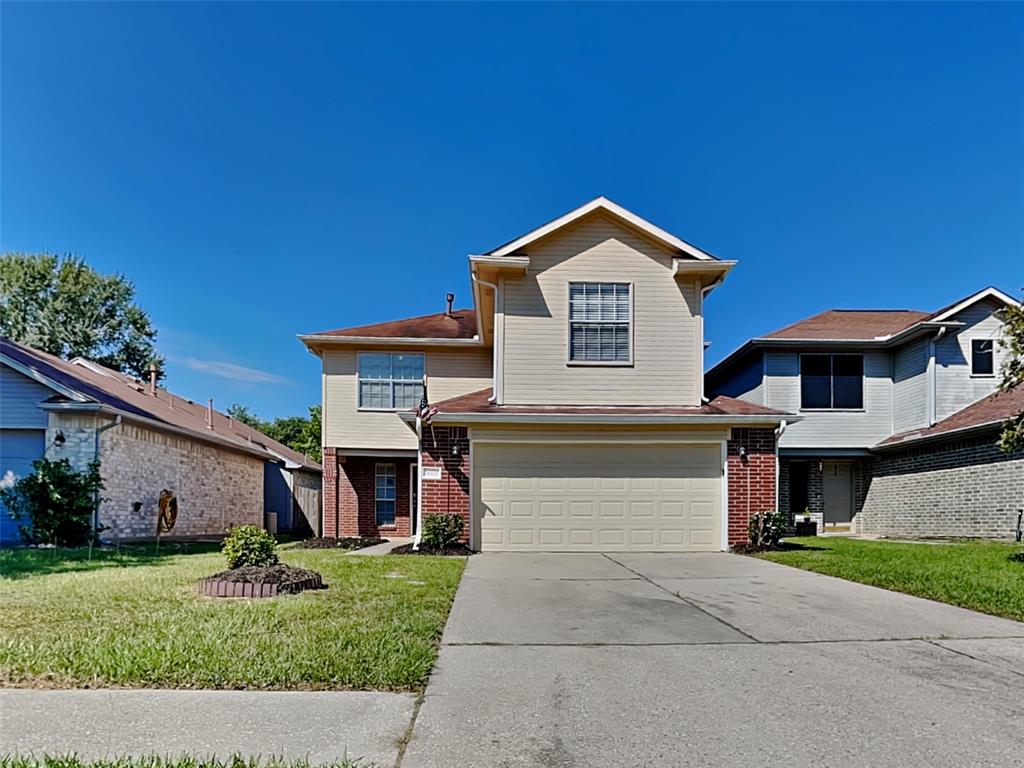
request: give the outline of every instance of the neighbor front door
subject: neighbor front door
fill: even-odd
[[[823,491],[824,521],[825,525],[848,524],[852,520],[853,504],[852,467],[849,462],[823,462]]]

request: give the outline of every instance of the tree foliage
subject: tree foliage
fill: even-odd
[[[1009,306],[1000,312],[1005,325],[1001,344],[1007,352],[1002,365],[1000,389],[1005,392],[1024,385],[1024,306]],[[1007,452],[1024,449],[1024,413],[1020,413],[1004,422],[999,444],[1001,449]]]
[[[33,462],[33,473],[18,479],[12,487],[0,489],[0,499],[21,524],[19,528],[23,539],[30,544],[46,543],[71,547],[83,545],[93,536],[92,517],[99,500],[99,491],[103,489],[99,461],[91,461],[85,472],[75,472],[67,459],[56,460],[41,459]]]
[[[262,420],[246,406],[236,403],[227,409],[227,414],[315,461],[321,461],[321,405],[310,406],[308,417],[297,416],[279,417],[272,420]]]
[[[162,372],[163,362],[155,352],[156,332],[149,317],[135,302],[135,286],[121,274],[104,275],[89,267],[82,258],[44,253],[32,254],[7,252],[0,256],[0,335],[66,359],[78,356],[86,357],[108,367],[142,379],[147,378],[150,364],[155,361]]]

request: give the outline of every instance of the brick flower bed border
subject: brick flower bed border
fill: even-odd
[[[269,583],[237,582],[220,579],[204,579],[200,582],[199,589],[201,594],[213,597],[271,598],[281,594],[296,593],[309,589],[324,589],[321,575],[316,576],[302,581],[290,582],[285,584]]]

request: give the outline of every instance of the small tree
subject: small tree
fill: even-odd
[[[1016,387],[1024,387],[1024,306],[1009,306],[1001,311],[1001,317],[1005,323],[1001,345],[1006,349],[1006,356],[1002,365],[1000,388],[1003,392],[1008,392]],[[1024,450],[1024,411],[1010,418],[1004,423],[999,443],[1000,448],[1007,453],[1017,450]]]
[[[67,459],[56,460],[41,459],[33,462],[33,473],[21,478],[11,487],[0,490],[0,498],[11,512],[13,517],[21,523],[19,527],[23,539],[30,544],[48,543],[69,547],[80,546],[89,542],[96,534],[92,526],[92,518],[99,500],[98,494],[103,488],[99,461],[91,461],[85,472],[75,472]]]

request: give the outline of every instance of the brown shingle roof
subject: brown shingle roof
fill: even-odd
[[[930,427],[898,433],[879,443],[879,447],[887,447],[924,439],[937,438],[957,431],[983,427],[988,425],[997,426],[1007,419],[1024,412],[1024,386],[1019,386],[1008,392],[996,392],[938,422]]]
[[[321,471],[321,465],[241,422],[213,410],[213,429],[207,428],[207,407],[158,387],[154,396],[150,395],[146,384],[122,373],[111,370],[91,361],[71,362],[47,353],[1,338],[0,351],[13,360],[36,371],[45,377],[85,397],[88,401],[108,406],[129,415],[139,416],[173,428],[190,432],[198,439],[262,455],[271,460],[281,457],[312,471]]]
[[[440,313],[348,328],[325,331],[310,335],[321,336],[354,337],[408,338],[471,339],[476,335],[477,330],[475,310],[469,309],[453,310],[452,314]]]
[[[584,406],[562,405],[496,405],[488,401],[493,391],[489,388],[432,404],[442,414],[462,414],[466,413],[524,415],[550,414],[555,415],[672,415],[687,416],[691,415],[724,416],[792,416],[785,412],[724,396],[717,397],[709,403],[700,407],[664,406]]]
[[[768,334],[762,338],[775,339],[852,340],[870,340],[880,337],[889,336],[904,330],[916,323],[926,319],[934,314],[912,310],[834,310],[828,310]]]

